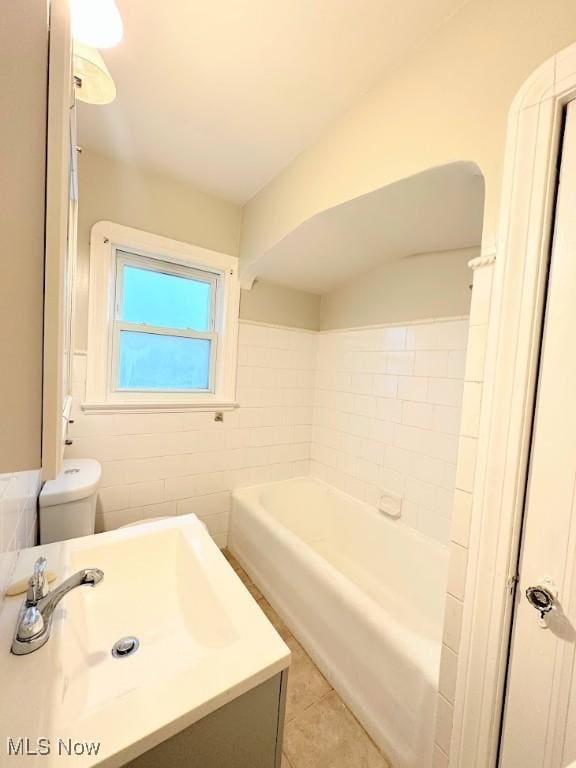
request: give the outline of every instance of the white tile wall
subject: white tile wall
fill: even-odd
[[[74,442],[67,456],[91,456],[101,461],[103,468],[97,528],[106,530],[130,522],[159,515],[198,513],[221,546],[225,545],[231,492],[236,487],[312,473],[368,503],[377,504],[381,491],[391,491],[403,497],[403,522],[444,543],[448,543],[455,476],[468,323],[465,318],[349,331],[317,333],[241,322],[238,361],[238,397],[241,408],[224,414],[224,423],[215,423],[213,413],[84,415],[79,407],[84,397],[85,356],[75,355],[74,380],[75,421],[70,434]]]
[[[40,470],[32,470],[0,475],[0,552],[6,552],[35,545],[36,541],[37,515],[37,500],[41,484]]]
[[[84,397],[85,375],[85,356],[75,355],[74,380],[74,422],[69,433],[74,442],[66,454],[71,457],[94,457],[102,463],[103,473],[98,512],[97,528],[107,530],[129,522],[161,515],[196,513],[203,519],[221,547],[226,541],[231,490],[236,487],[309,474],[310,447],[313,411],[317,333],[240,322],[238,366],[238,410],[224,413],[224,423],[215,422],[213,413],[172,413],[97,415],[84,415],[79,407]]]
[[[318,363],[312,443],[312,474],[375,506],[383,490],[403,496],[403,520],[410,526],[444,544],[448,544],[458,450],[468,320],[463,318],[367,329],[320,333],[318,341]]]
[[[444,751],[435,744],[434,748],[433,759],[433,763],[432,768],[448,768],[449,763],[448,758]]]
[[[452,732],[453,718],[453,705],[449,702],[439,693],[438,699],[437,714],[437,720],[436,743],[438,749],[445,757],[445,764],[448,765],[448,760],[447,756],[449,751]],[[443,765],[438,754],[435,759],[437,760],[437,764]]]
[[[473,504],[473,491],[476,469],[476,452],[482,400],[487,332],[491,303],[494,263],[481,260],[479,266],[474,270],[469,333],[467,352],[458,462],[456,477],[453,514],[450,535],[450,559],[441,663],[434,759],[434,766],[448,767],[452,728],[462,617],[464,607],[470,526]]]

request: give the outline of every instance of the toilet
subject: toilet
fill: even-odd
[[[98,488],[101,475],[101,467],[98,461],[91,459],[67,459],[63,461],[61,471],[55,479],[45,483],[39,497],[40,543],[44,544],[94,534],[95,530],[96,505]]]

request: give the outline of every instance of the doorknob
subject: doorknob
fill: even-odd
[[[545,578],[540,584],[526,588],[526,597],[529,603],[539,612],[540,616],[539,622],[542,627],[546,627],[545,618],[548,613],[554,609],[557,596],[557,590],[551,579]]]

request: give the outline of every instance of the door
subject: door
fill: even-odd
[[[520,559],[516,606],[513,624],[507,689],[502,730],[500,768],[565,768],[576,760],[576,377],[576,102],[571,102],[567,109],[544,329]]]

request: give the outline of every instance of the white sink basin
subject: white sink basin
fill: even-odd
[[[51,637],[44,647],[27,656],[12,656],[10,647],[22,597],[5,598],[0,606],[0,765],[22,765],[23,758],[6,755],[6,738],[29,737],[32,750],[41,736],[50,739],[51,755],[25,758],[28,766],[75,765],[121,765],[289,666],[289,651],[194,515],[177,518],[26,550],[1,557],[0,572],[14,564],[12,580],[30,574],[36,557],[46,556],[49,569],[57,571],[59,582],[81,568],[95,567],[104,571],[104,580],[95,587],[79,587],[65,596],[55,614]],[[58,753],[59,739],[100,743],[98,755],[69,756]],[[136,636],[141,644],[133,655],[115,659],[110,652],[114,643],[124,636]]]

